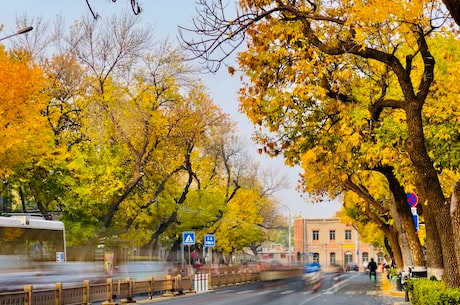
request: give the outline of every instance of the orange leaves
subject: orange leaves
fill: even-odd
[[[415,22],[418,20],[423,13],[426,1],[421,0],[409,1],[405,0],[393,1],[385,1],[374,0],[370,1],[351,1],[352,13],[355,18],[373,23],[387,22],[391,16],[395,20],[405,20]]]
[[[235,68],[233,66],[229,66],[228,68],[228,72],[232,77],[235,73]]]
[[[0,159],[3,164],[2,169],[6,170],[16,164],[24,153],[34,150],[34,147],[39,148],[47,141],[43,137],[46,124],[46,120],[41,114],[47,101],[43,92],[44,82],[43,72],[27,60],[23,60],[15,58],[0,50],[0,112],[2,119],[2,124],[0,124],[0,134],[2,134],[0,145]]]

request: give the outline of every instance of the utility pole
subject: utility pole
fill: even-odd
[[[289,206],[280,203],[281,205],[287,209],[289,214],[288,215],[288,266],[292,265],[291,264],[292,248],[292,243],[291,239],[292,239],[291,233],[292,229],[291,212]]]

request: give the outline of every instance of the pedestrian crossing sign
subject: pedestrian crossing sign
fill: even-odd
[[[183,232],[182,239],[184,245],[194,245],[195,243],[195,232],[191,231],[187,231],[189,232]]]

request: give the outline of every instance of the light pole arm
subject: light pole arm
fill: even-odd
[[[14,36],[26,33],[34,29],[33,28],[32,26],[28,26],[28,27],[23,28],[19,30],[15,33],[2,38],[0,38],[0,41],[10,38]]]

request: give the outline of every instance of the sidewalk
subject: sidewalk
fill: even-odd
[[[399,291],[395,289],[396,288],[392,286],[391,281],[386,278],[385,274],[381,274],[380,278],[379,276],[379,281],[381,284],[381,289],[384,293],[386,295],[397,297],[405,297],[405,291]],[[408,305],[413,304],[410,302],[394,302],[393,305]]]

